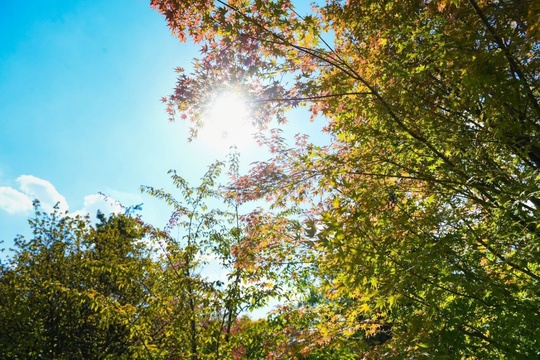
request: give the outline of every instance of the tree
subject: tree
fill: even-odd
[[[247,93],[255,120],[264,125],[274,118],[285,123],[288,108],[307,106],[312,118],[323,117],[333,141],[331,146],[317,146],[304,137],[297,137],[297,146],[286,146],[278,135],[260,139],[276,154],[273,158],[254,167],[248,176],[237,178],[235,186],[243,188],[243,200],[265,197],[281,207],[303,202],[312,225],[310,232],[322,299],[315,307],[319,320],[303,331],[326,345],[346,336],[351,343],[363,343],[358,353],[371,358],[433,356],[452,358],[534,358],[539,356],[539,257],[540,104],[539,3],[525,0],[505,1],[473,0],[407,1],[328,0],[303,17],[289,0],[261,1],[203,0],[187,2],[152,0],[151,4],[165,16],[172,31],[184,42],[188,36],[201,45],[201,57],[195,60],[192,74],[180,73],[174,94],[164,99],[173,120],[177,114],[193,122],[195,134],[208,95],[229,88]]]
[[[167,356],[184,359],[235,359],[239,356],[251,356],[262,350],[251,344],[255,340],[249,337],[251,333],[260,336],[250,322],[242,318],[242,313],[259,308],[267,303],[269,298],[283,294],[283,280],[278,271],[285,267],[255,258],[255,252],[266,252],[253,246],[255,242],[242,219],[234,191],[218,187],[218,181],[225,165],[222,161],[211,165],[198,186],[192,186],[182,177],[172,170],[170,174],[179,196],[165,190],[147,186],[143,187],[142,191],[162,200],[173,208],[169,221],[164,230],[154,229],[153,235],[160,243],[162,249],[161,253],[162,273],[154,290],[157,295],[151,305],[154,321],[159,323],[159,334],[155,341]],[[204,271],[207,266],[213,267],[213,276]],[[273,255],[272,259],[278,259],[280,255]]]
[[[35,217],[29,221],[33,232],[33,237],[28,240],[22,237],[15,239],[14,253],[3,266],[0,273],[0,322],[2,326],[0,333],[0,357],[9,359],[40,358],[69,359],[122,358],[151,357],[146,344],[152,333],[141,333],[139,323],[144,316],[150,295],[147,289],[152,286],[154,265],[150,257],[150,246],[144,241],[148,228],[137,218],[126,215],[112,215],[108,217],[98,213],[99,222],[95,227],[91,226],[88,219],[61,213],[57,210],[50,214],[42,212],[37,202]]]

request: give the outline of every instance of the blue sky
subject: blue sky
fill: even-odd
[[[93,211],[104,204],[95,194],[102,192],[128,204],[152,201],[139,195],[139,185],[169,186],[167,170],[175,168],[185,177],[196,180],[216,155],[199,144],[186,144],[186,124],[169,124],[160,97],[170,94],[175,82],[174,67],[189,65],[196,49],[190,45],[180,44],[170,33],[161,15],[151,9],[147,2],[134,0],[100,0],[86,1],[34,0],[30,3],[0,0],[0,239],[10,242],[17,233],[24,232],[29,214],[28,198],[38,196],[46,203],[61,201],[70,211],[87,210]]]
[[[146,220],[158,226],[166,223],[168,211],[158,201],[141,195],[139,189],[141,185],[172,188],[166,171],[173,169],[192,182],[196,182],[215,158],[224,159],[225,151],[217,150],[203,141],[187,142],[187,123],[168,123],[161,97],[170,94],[176,80],[175,67],[181,66],[189,70],[192,58],[198,54],[198,49],[192,45],[179,43],[170,33],[162,16],[150,8],[149,2],[137,0],[96,0],[90,1],[34,0],[30,3],[0,0],[0,238],[9,245],[16,234],[28,232],[27,219],[32,213],[29,203],[38,196],[46,208],[59,201],[63,208],[75,213],[115,210],[98,193],[104,193],[128,206],[144,202],[143,213]],[[252,150],[256,145],[246,145],[249,149],[241,159],[244,164],[263,158],[262,152]],[[314,126],[300,120],[287,128],[313,131]]]

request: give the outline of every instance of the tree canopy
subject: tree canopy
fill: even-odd
[[[216,180],[225,164],[219,162],[209,167],[199,186],[192,186],[176,173],[171,172],[175,192],[146,186],[142,190],[162,200],[173,207],[167,226],[163,230],[145,223],[132,213],[141,206],[127,208],[125,214],[97,215],[98,223],[94,225],[89,219],[56,210],[51,213],[44,212],[35,202],[35,216],[29,220],[33,233],[31,238],[17,237],[5,263],[0,262],[0,324],[0,357],[12,359],[40,358],[65,359],[216,359],[264,358],[275,349],[278,340],[271,338],[272,326],[264,319],[252,320],[245,314],[266,304],[270,297],[286,293],[280,287],[283,281],[277,270],[283,270],[283,266],[253,260],[254,250],[236,205],[227,192],[218,191]],[[206,202],[218,200],[216,207],[210,208]],[[207,266],[214,266],[212,273],[204,272]]]
[[[314,118],[323,118],[333,143],[323,147],[299,135],[296,144],[287,144],[277,135],[262,140],[276,156],[253,167],[250,173],[234,180],[242,202],[266,197],[276,208],[302,205],[315,265],[317,302],[303,305],[304,320],[299,320],[293,343],[305,339],[297,354],[308,354],[313,346],[343,347],[369,358],[432,356],[451,358],[533,358],[539,356],[539,228],[538,219],[540,167],[539,2],[523,0],[509,1],[408,0],[404,1],[332,0],[312,5],[309,14],[299,8],[303,3],[291,1],[203,0],[186,2],[154,0],[150,3],[164,15],[173,33],[182,41],[189,39],[201,44],[201,55],[189,73],[180,68],[175,93],[163,99],[173,120],[179,117],[193,122],[193,135],[201,122],[200,114],[210,93],[227,89],[245,92],[255,120],[262,125],[287,121],[287,110],[304,105]],[[285,231],[279,241],[285,243],[295,237]]]
[[[148,229],[136,218],[123,215],[112,215],[108,217],[98,213],[99,223],[94,227],[90,226],[88,219],[68,216],[56,210],[50,214],[42,211],[36,202],[36,216],[29,221],[34,235],[30,240],[20,237],[15,240],[14,254],[0,270],[0,293],[2,297],[0,304],[0,354],[2,358],[16,359],[29,358],[50,358],[58,359],[133,358],[142,348],[149,335],[138,332],[138,323],[148,305],[149,294],[147,288],[152,286],[152,274],[156,269],[150,258],[149,248],[141,241]]]

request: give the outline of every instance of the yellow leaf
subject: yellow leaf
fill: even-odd
[[[366,303],[365,303],[360,306],[360,312],[367,313],[370,311],[370,308],[368,304]]]

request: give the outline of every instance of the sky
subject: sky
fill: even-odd
[[[199,179],[208,163],[218,156],[199,144],[187,144],[186,124],[169,124],[160,98],[170,93],[176,80],[174,67],[189,64],[197,51],[192,45],[180,44],[170,33],[162,16],[150,8],[147,1],[129,0],[101,0],[85,1],[35,0],[28,2],[0,0],[0,239],[10,242],[16,234],[25,232],[27,218],[32,214],[31,199],[38,196],[46,208],[59,201],[62,208],[74,212],[95,212],[100,206],[104,211],[114,209],[98,193],[103,193],[128,205],[152,202],[140,196],[139,185],[170,186],[167,170],[174,169],[192,181]],[[151,220],[163,221],[158,214],[148,211]]]
[[[192,60],[198,53],[198,48],[191,44],[182,44],[170,34],[163,17],[149,6],[149,1],[133,0],[34,0],[30,2],[0,0],[0,237],[8,248],[17,234],[28,234],[27,218],[33,214],[31,202],[38,197],[46,211],[57,203],[70,213],[93,214],[99,209],[105,212],[120,211],[116,200],[127,206],[143,203],[143,218],[156,226],[166,225],[169,210],[158,201],[140,193],[140,185],[148,185],[168,189],[173,186],[166,171],[173,169],[192,183],[196,183],[215,159],[224,159],[226,151],[215,147],[208,141],[187,142],[188,131],[186,123],[169,123],[161,98],[171,93],[176,80],[175,68],[179,66],[189,69]],[[254,143],[243,144],[241,161],[245,164],[255,160],[264,160]],[[309,125],[305,124],[296,124],[300,130]]]

